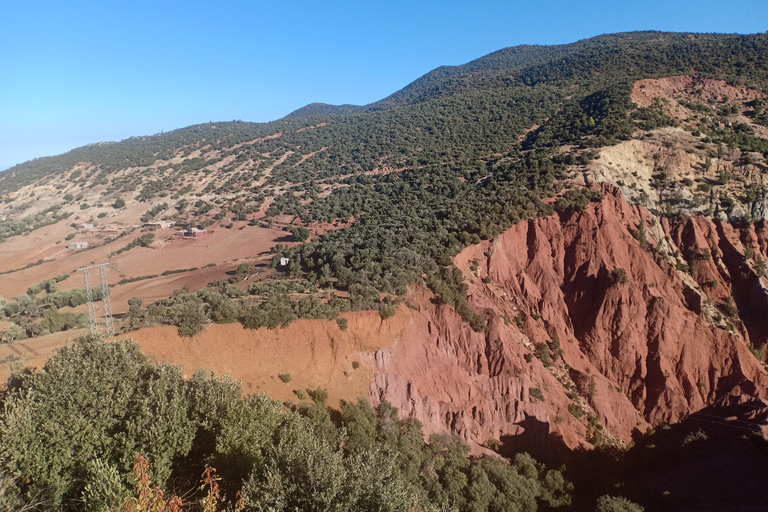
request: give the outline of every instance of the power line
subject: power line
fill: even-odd
[[[102,263],[102,264],[87,266],[76,270],[83,270],[84,277],[90,329],[92,334],[98,334],[99,330],[96,317],[92,286],[90,279],[89,270],[93,268],[99,268],[100,273],[102,297],[106,332],[106,336],[110,337],[115,335],[114,327],[109,296],[109,285],[107,284],[105,267],[110,265],[110,263]]]

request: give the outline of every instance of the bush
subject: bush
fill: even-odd
[[[287,383],[291,382],[291,375],[289,374],[280,374],[278,377],[282,382]]]
[[[725,298],[725,301],[720,305],[720,309],[730,318],[737,318],[739,313],[738,309],[733,302],[732,296],[731,298],[730,296]]]
[[[397,309],[395,305],[391,303],[384,303],[379,310],[380,317],[385,320],[395,316]]]
[[[758,277],[763,277],[766,273],[767,265],[765,261],[764,259],[763,261],[762,255],[758,255],[757,263],[755,267],[755,270]]]
[[[579,419],[584,415],[584,411],[582,407],[579,405],[574,403],[570,403],[568,407],[568,411],[576,418]]]
[[[536,357],[541,360],[545,367],[550,367],[552,363],[550,353],[550,349],[546,343],[539,343],[535,345],[535,351]]]
[[[630,501],[623,497],[616,497],[605,495],[599,498],[597,502],[595,512],[644,512],[644,507]]]
[[[545,400],[542,390],[539,388],[530,388],[529,391],[530,396],[539,400],[542,402],[546,401]]]
[[[644,220],[641,219],[637,232],[635,233],[635,237],[638,241],[643,249],[646,249],[648,245],[647,238],[647,234],[645,225]]]
[[[321,389],[319,387],[313,390],[307,389],[307,393],[317,405],[325,405],[328,400],[328,395],[327,390]]]
[[[296,227],[291,229],[291,233],[296,241],[301,242],[305,241],[309,238],[310,234],[309,229],[302,227]]]
[[[201,332],[208,319],[203,308],[202,302],[197,297],[191,296],[195,298],[186,300],[181,306],[179,306],[175,315],[179,335],[183,337],[191,337]]]
[[[555,211],[559,212],[574,211],[582,211],[588,206],[591,201],[599,201],[603,199],[603,194],[600,190],[578,189],[567,190],[560,198],[555,201],[554,206]]]
[[[346,331],[348,327],[348,320],[345,318],[340,317],[336,319],[336,322],[341,331]]]
[[[625,269],[621,268],[615,268],[609,273],[609,277],[612,282],[619,284],[626,283],[627,277],[627,273]]]
[[[15,492],[23,499],[45,495],[51,510],[60,510],[64,503],[75,503],[86,485],[93,487],[94,462],[98,459],[111,465],[125,476],[130,472],[130,461],[139,450],[153,461],[153,478],[162,485],[171,474],[173,461],[189,452],[197,429],[189,411],[187,386],[180,367],[154,365],[130,339],[107,343],[99,337],[88,335],[63,348],[45,363],[45,371],[27,374],[11,383],[4,399],[2,442],[3,450],[2,473],[22,475],[25,481]],[[21,509],[8,504],[6,495],[3,503],[10,510]]]

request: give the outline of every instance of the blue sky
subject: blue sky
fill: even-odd
[[[768,28],[768,4],[765,0],[627,1],[528,0],[524,1],[392,1],[388,2],[342,1],[199,1],[153,0],[70,1],[0,0],[0,170],[36,157],[54,155],[85,144],[151,134],[208,121],[240,120],[262,122],[277,119],[311,102],[366,104],[384,98],[437,66],[461,64],[501,48],[521,44],[562,44],[604,33],[638,30],[745,33],[765,32]]]

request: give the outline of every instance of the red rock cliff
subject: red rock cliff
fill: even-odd
[[[449,306],[439,303],[428,291],[418,287],[410,297],[420,311],[408,313],[415,326],[389,348],[370,355],[378,374],[370,389],[373,401],[387,400],[402,410],[400,414],[422,420],[426,433],[451,431],[476,444],[524,439],[529,448],[544,454],[558,446],[577,448],[602,436],[603,440],[630,442],[634,429],[644,432],[649,425],[661,421],[675,422],[729,394],[765,398],[768,375],[747,347],[748,340],[759,346],[766,341],[766,327],[759,320],[768,317],[764,279],[757,278],[754,261],[745,261],[742,246],[749,243],[754,255],[766,255],[766,233],[752,227],[739,230],[698,217],[656,223],[644,208],[629,205],[616,188],[605,187],[605,199],[578,213],[563,213],[521,223],[494,239],[468,248],[454,259],[469,284],[468,299],[471,306],[488,320],[486,332],[476,333]],[[745,321],[723,317],[716,308],[731,294]],[[647,244],[637,241],[642,220]],[[682,257],[695,262],[685,274]],[[595,419],[604,427],[595,438]],[[709,260],[702,249],[709,248]],[[710,285],[716,278],[721,286]]]

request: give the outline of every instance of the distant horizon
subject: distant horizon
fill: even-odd
[[[583,5],[557,0],[537,4],[488,0],[470,6],[458,1],[415,3],[399,1],[380,6],[338,1],[321,5],[302,1],[278,6],[235,0],[214,6],[202,1],[153,3],[143,0],[105,4],[86,1],[65,5],[45,0],[34,4],[11,4],[0,8],[0,64],[8,77],[0,83],[0,172],[30,160],[58,155],[83,146],[159,134],[199,124],[237,120],[258,123],[273,122],[311,103],[366,105],[385,98],[437,67],[461,65],[505,48],[524,45],[545,46],[566,44],[606,34],[649,31],[688,33],[747,34],[765,33],[768,3],[747,0],[727,9],[731,15],[722,17],[723,5],[715,0],[651,0],[640,8],[599,0]]]

